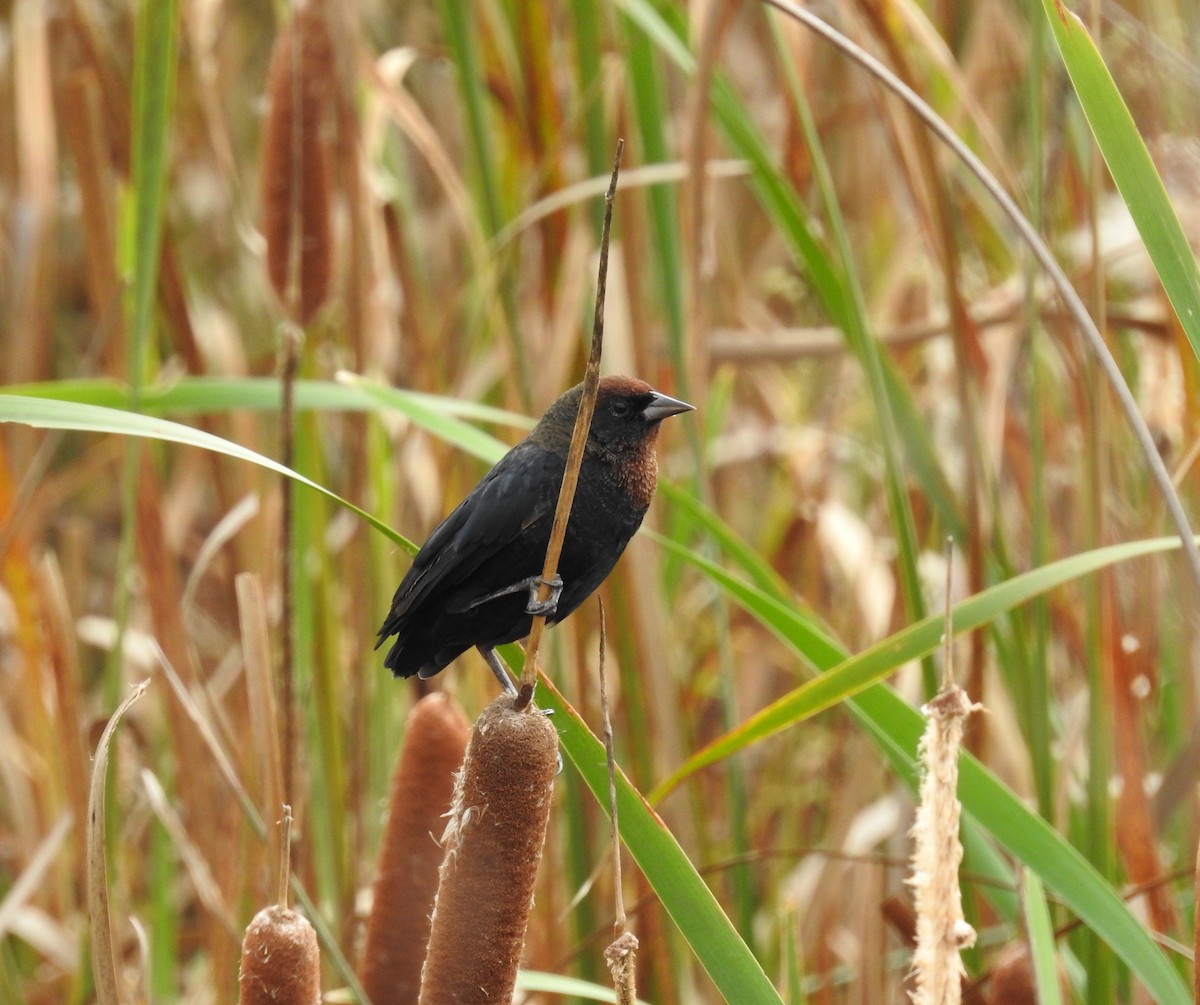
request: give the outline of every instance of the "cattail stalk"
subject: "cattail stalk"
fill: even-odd
[[[952,546],[948,540],[946,558],[947,578],[945,596],[945,652],[941,692],[921,709],[928,723],[917,750],[923,770],[920,788],[920,803],[911,833],[914,845],[910,883],[914,889],[917,944],[912,965],[917,984],[911,996],[916,1005],[960,1005],[963,979],[965,972],[960,953],[974,944],[976,934],[963,916],[958,874],[963,855],[959,832],[961,805],[957,796],[958,758],[967,717],[982,706],[971,703],[965,691],[953,682],[953,622],[951,604]]]
[[[422,976],[419,1005],[460,1005],[465,1002],[510,1003],[532,903],[537,870],[543,852],[558,754],[558,739],[554,727],[545,716],[517,710],[513,695],[501,695],[482,712],[474,727],[455,792],[453,809],[443,839],[445,848],[428,949]]]
[[[268,820],[272,819],[275,809],[285,803],[283,763],[279,709],[273,684],[267,608],[260,578],[256,574],[243,572],[235,577],[235,587],[243,650],[254,759],[260,771],[260,806],[264,807]],[[280,829],[268,828],[268,861],[278,862],[283,860]]]
[[[612,846],[614,877],[614,926],[616,937],[603,954],[613,980],[618,1005],[633,1005],[636,1001],[636,954],[639,944],[637,937],[627,929],[627,918],[624,905],[616,776],[617,769],[607,689],[606,658],[606,636],[603,599],[599,599],[599,674],[604,746],[606,753],[609,787],[609,808],[612,830]]]
[[[411,1005],[417,1000],[443,851],[438,839],[453,799],[455,775],[462,763],[472,727],[457,704],[441,692],[428,695],[416,703],[409,715],[403,749],[393,777],[389,814],[373,891],[373,904],[367,923],[360,977],[373,1005]]]
[[[917,918],[917,946],[912,963],[917,985],[911,997],[917,1005],[957,1005],[961,1000],[961,979],[965,972],[959,953],[974,944],[975,932],[963,917],[958,872],[964,854],[959,836],[961,805],[957,797],[958,759],[966,717],[977,708],[962,689],[952,684],[922,708],[928,723],[918,749],[923,768],[918,811],[912,831],[914,846],[910,883],[914,888]]]
[[[282,408],[282,464],[293,467],[293,398],[302,326],[309,323],[328,297],[332,267],[331,185],[324,130],[334,97],[330,87],[333,47],[321,2],[311,0],[297,4],[293,18],[274,44],[267,80],[268,107],[261,170],[262,220],[268,277],[291,323],[284,326],[281,357]],[[293,690],[292,485],[285,477],[282,484],[281,548],[282,552],[281,698],[283,727],[282,772],[285,798],[294,799],[296,727]]]
[[[258,912],[247,927],[243,940],[239,982],[239,1005],[319,1005],[321,999],[319,946],[315,930],[307,918],[287,906],[288,885],[290,881],[290,833],[292,822],[291,807],[285,804],[282,808],[279,872],[278,903]]]
[[[609,187],[606,194],[604,219],[601,238],[592,338],[579,407],[569,449],[542,572],[543,585],[539,588],[538,599],[544,602],[549,598],[550,588],[547,584],[555,578],[575,494],[598,391],[602,356],[609,242],[612,214],[624,141],[618,138]],[[520,684],[521,708],[527,706],[532,699],[538,672],[537,658],[546,620],[545,616],[535,616],[532,622]]]

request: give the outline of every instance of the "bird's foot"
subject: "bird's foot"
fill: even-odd
[[[563,581],[561,577],[556,575],[553,580],[547,581],[540,576],[531,577],[529,581],[529,600],[526,606],[526,612],[532,615],[551,616],[556,612],[558,603],[563,589]],[[545,600],[540,599],[540,590],[543,585],[549,586],[551,592],[549,597]]]
[[[526,607],[526,612],[532,615],[550,616],[554,614],[563,588],[563,580],[558,576],[548,581],[539,576],[531,576],[471,601],[467,606],[468,610],[503,596],[528,591],[529,597]],[[540,590],[543,585],[550,586],[551,595],[543,602],[539,596]]]

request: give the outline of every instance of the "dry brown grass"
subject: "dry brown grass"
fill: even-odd
[[[937,611],[948,508],[961,523],[964,593],[1059,556],[1164,532],[1163,514],[1129,438],[1057,304],[1028,288],[1025,259],[988,204],[888,95],[808,34],[751,4],[663,5],[690,23],[697,75],[685,74],[612,5],[469,4],[477,77],[465,72],[448,5],[326,5],[328,44],[301,75],[325,95],[321,126],[287,142],[266,110],[272,54],[288,28],[265,8],[182,0],[178,88],[171,116],[156,333],[141,364],[164,387],[179,377],[272,377],[290,270],[318,256],[293,313],[309,321],[299,376],[329,381],[344,367],[407,388],[534,414],[581,373],[598,234],[595,194],[540,215],[525,211],[607,171],[615,137],[627,139],[608,287],[606,369],[637,374],[698,404],[695,422],[664,435],[662,472],[712,508],[852,652],[908,623],[871,384],[841,339],[778,214],[764,207],[745,165],[698,171],[739,157],[697,79],[727,79],[825,248],[834,243],[788,74],[797,74],[828,159],[865,310],[914,409],[902,442],[929,441],[940,477],[925,478],[906,454],[901,474],[929,608]],[[239,929],[274,890],[282,752],[264,681],[279,651],[281,490],[265,470],[177,445],[146,445],[124,491],[125,445],[110,437],[5,426],[0,444],[0,999],[44,1005],[95,998],[83,942],[87,755],[132,681],[156,678],[114,741],[107,847],[117,983],[165,1001],[228,1001],[236,984]],[[1120,884],[1150,883],[1138,904],[1151,928],[1190,943],[1187,883],[1154,880],[1196,858],[1197,692],[1189,588],[1173,562],[1155,557],[1055,593],[976,634],[960,680],[991,712],[968,728],[967,746]],[[132,351],[125,297],[134,7],[77,0],[55,7],[17,0],[0,29],[0,373],[4,383],[128,377]],[[911,795],[852,717],[833,711],[744,752],[656,807],[779,987],[793,915],[811,1003],[903,1001],[908,956],[879,909],[902,885]],[[968,5],[833,4],[821,11],[912,82],[1030,208],[1034,179],[1044,179],[1041,224],[1103,326],[1194,509],[1198,368],[1146,262],[1127,234],[1053,59],[1040,63],[1026,8],[990,0]],[[370,645],[406,558],[379,535],[310,492],[296,494],[296,873],[330,946],[354,960],[361,941],[360,897],[374,874],[390,774],[414,692],[388,679]],[[606,587],[617,757],[645,792],[699,748],[797,685],[808,668],[758,620],[642,534]],[[418,541],[476,479],[481,463],[405,418],[317,408],[296,416],[296,467]],[[1098,12],[1101,47],[1182,208],[1197,190],[1193,12],[1137,2]],[[604,816],[567,769],[527,938],[526,965],[603,980],[609,896]],[[714,1001],[717,992],[634,875],[641,996],[659,1003]],[[597,614],[589,605],[547,636],[542,663],[595,725]],[[188,383],[174,418],[274,455],[279,423],[240,387],[215,404]],[[280,195],[259,180],[287,176],[296,148],[328,174],[301,190],[329,203],[298,241]],[[983,946],[967,963],[978,977],[1019,934],[968,880],[966,908]],[[647,526],[724,561],[711,537],[659,496]],[[437,680],[474,712],[492,695],[492,678],[472,656]],[[1069,948],[1093,973],[1115,975],[1106,952],[1075,934]],[[915,707],[925,698],[918,668],[902,668],[892,682]],[[349,978],[326,952],[323,987],[342,988]],[[660,159],[672,181],[641,184]],[[169,686],[155,644],[180,678]],[[486,143],[472,132],[477,99]]]

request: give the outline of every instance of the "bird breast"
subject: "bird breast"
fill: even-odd
[[[653,437],[648,437],[639,447],[633,458],[622,456],[614,465],[614,476],[623,491],[635,507],[643,511],[648,508],[655,492],[657,482],[658,466]]]

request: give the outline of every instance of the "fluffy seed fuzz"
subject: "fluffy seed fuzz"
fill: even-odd
[[[924,770],[920,788],[920,804],[912,831],[914,843],[911,883],[914,889],[917,915],[917,946],[912,965],[917,984],[911,996],[916,1005],[957,1005],[961,1000],[961,980],[964,970],[959,953],[974,944],[975,934],[963,917],[958,877],[963,851],[959,836],[961,805],[957,799],[958,759],[966,717],[980,706],[972,704],[962,689],[952,684],[922,709],[928,722],[918,750]]]
[[[443,839],[445,850],[418,1005],[460,1005],[472,1002],[506,1003],[511,1000],[532,902],[538,865],[543,852],[557,762],[558,738],[552,723],[542,714],[515,711],[512,696],[503,694],[487,707],[476,722],[455,791],[454,805]]]

